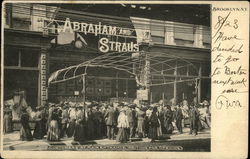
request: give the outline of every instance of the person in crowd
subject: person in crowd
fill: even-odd
[[[205,107],[203,103],[200,103],[200,108],[199,106],[198,110],[200,114],[199,119],[201,123],[202,129],[208,128],[209,126],[207,123],[206,119],[207,113],[206,105]]]
[[[60,104],[59,106],[58,104],[57,111],[58,112],[56,112],[58,116],[58,127],[60,132],[59,136],[61,136],[62,126],[62,104]]]
[[[129,125],[128,118],[125,113],[126,111],[121,109],[121,111],[118,117],[118,122],[117,120],[118,125],[117,126],[119,129],[116,139],[117,142],[123,143],[127,142],[129,138],[127,132],[127,130],[125,129],[129,128]]]
[[[57,109],[54,109],[52,113],[51,118],[50,124],[48,128],[47,139],[49,141],[59,141],[60,139],[60,134],[58,120],[59,120],[58,111]]]
[[[156,107],[157,105],[157,114],[159,122],[158,120],[159,124],[159,126],[157,128],[157,134],[159,140],[161,138],[163,134],[162,133],[162,124],[160,118],[160,111],[162,111],[162,107],[160,107],[160,106],[157,102]]]
[[[105,114],[104,118],[105,118],[107,129],[107,135],[108,139],[112,140],[111,139],[115,140],[114,139],[115,137],[114,134],[114,127],[116,126],[117,122],[115,118],[115,108],[114,110],[113,105],[109,105],[109,107]]]
[[[47,132],[48,130],[48,128],[50,124],[52,113],[53,112],[55,108],[55,104],[51,103],[49,104],[48,117],[46,127]]]
[[[118,105],[114,107],[115,113],[115,120],[117,126],[117,123],[117,122],[119,114],[119,108],[118,107],[119,105]],[[114,132],[115,136],[117,135],[118,131],[118,129],[116,125],[114,128]],[[122,106],[120,106],[120,107],[121,107]]]
[[[199,133],[197,132],[198,130],[198,126],[199,116],[199,112],[196,106],[195,105],[191,105],[189,117],[190,117],[190,133],[188,134],[194,134],[195,136]]]
[[[173,113],[171,109],[170,105],[166,105],[166,109],[164,113],[164,126],[166,130],[167,135],[168,134],[172,134],[173,130],[172,120],[173,118]]]
[[[20,135],[20,139],[23,141],[32,141],[33,139],[33,135],[32,137],[31,130],[29,124],[29,118],[30,118],[28,113],[27,112],[25,107],[22,107],[21,109],[22,111],[20,120],[21,124]]]
[[[83,108],[83,106],[78,106],[76,114],[76,121],[75,130],[74,137],[74,141],[78,141],[81,142],[85,140],[86,134],[86,130],[84,126],[85,122],[85,116]]]
[[[127,110],[126,109],[126,114],[128,118],[129,124],[129,135],[130,139],[134,137],[135,136],[135,132],[136,118],[136,114],[135,109],[134,111],[135,106],[134,104],[130,104]]]
[[[204,100],[203,103],[205,111],[205,120],[208,127],[209,129],[210,127],[210,112],[209,108],[210,110],[210,105],[208,101],[206,100]]]
[[[5,133],[9,133],[13,131],[12,120],[12,110],[8,108],[10,107],[6,107],[4,110],[3,126],[3,132]]]
[[[62,113],[62,117],[61,124],[62,124],[61,133],[60,137],[63,138],[65,136],[67,128],[68,122],[69,124],[69,119],[68,106],[65,104],[63,107]]]
[[[44,124],[45,124],[45,112],[43,111],[43,107],[41,106],[37,106],[39,107],[36,107],[37,112],[36,110],[35,121],[36,121],[35,125],[35,128],[33,134],[33,138],[38,139],[43,139],[43,138],[46,133],[46,128]]]
[[[76,114],[76,107],[75,109],[76,105],[75,104],[71,104],[71,108],[69,110],[69,118],[70,118],[68,126],[66,133],[68,137],[72,137],[74,135],[75,129]]]
[[[95,128],[96,132],[96,137],[98,137],[98,138],[102,136],[102,123],[103,121],[102,114],[99,107],[97,105],[96,110],[94,113],[94,123],[96,130]]]
[[[158,108],[159,120],[160,120],[162,133],[165,134],[166,132],[166,130],[164,126],[164,120],[165,106],[164,108],[163,104],[160,104]]]
[[[104,117],[106,113],[108,107],[107,104],[104,104],[101,108],[100,113],[101,111],[102,116],[100,117],[102,117],[101,128],[101,133],[102,131],[101,136],[103,136],[105,138],[107,138],[106,134],[107,136],[107,133],[106,122]]]
[[[145,123],[145,137],[148,137],[149,131],[149,117],[151,116],[152,112],[152,107],[147,106],[146,108],[147,110],[146,109]]]
[[[145,125],[144,123],[146,122],[144,122],[146,114],[143,110],[143,107],[138,107],[138,110],[136,114],[137,122],[137,133],[139,138],[145,137]]]
[[[182,108],[181,106],[183,115],[182,127],[185,127],[186,124],[189,119],[189,111],[188,102],[185,98],[182,103]]]
[[[94,127],[97,125],[94,125],[94,115],[92,109],[92,105],[90,105],[88,106],[87,115],[87,133],[88,139],[93,139],[94,137]]]
[[[148,137],[152,140],[150,141],[153,142],[158,138],[157,131],[157,127],[161,126],[160,125],[159,120],[157,113],[157,107],[154,107],[152,113],[149,118],[149,133]]]
[[[182,127],[182,122],[183,116],[181,107],[178,103],[177,108],[177,109],[175,113],[176,113],[176,117],[175,115],[176,121],[176,126],[180,134],[184,133],[183,132]]]

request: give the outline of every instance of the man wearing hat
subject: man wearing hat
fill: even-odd
[[[176,125],[179,132],[181,135],[183,133],[182,128],[182,121],[183,117],[182,110],[180,104],[177,105],[176,116]]]
[[[191,105],[190,114],[189,113],[190,121],[190,133],[188,134],[194,134],[196,137],[198,129],[199,116],[199,112],[196,105]]]
[[[68,108],[69,108],[67,104],[63,104],[65,105],[61,108],[63,109],[62,112],[62,121],[61,122],[62,126],[61,130],[61,134],[60,134],[62,138],[64,137],[67,129],[67,125],[69,121],[69,119]]]
[[[130,104],[128,109],[126,110],[126,114],[128,118],[129,126],[129,135],[130,139],[135,136],[135,125],[137,124],[136,119],[135,104]]]
[[[115,108],[114,110],[113,105],[109,105],[109,107],[104,116],[104,117],[106,120],[107,131],[107,135],[108,139],[112,140],[111,139],[115,140],[114,139],[115,137],[114,134],[114,129],[117,124],[117,122],[115,116]]]

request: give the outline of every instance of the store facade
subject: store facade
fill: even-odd
[[[58,11],[56,7],[29,4],[29,13],[26,18],[19,15],[17,10],[18,6],[14,6],[9,7],[6,16],[4,51],[5,58],[4,63],[4,88],[5,100],[9,99],[13,96],[12,92],[16,92],[24,91],[28,105],[43,105],[47,102],[57,102],[65,100],[76,101],[88,100],[93,101],[113,101],[124,100],[131,101],[138,97],[138,90],[144,90],[136,80],[135,74],[109,67],[88,67],[86,78],[80,76],[66,81],[53,84],[49,84],[48,81],[53,72],[75,65],[95,59],[111,52],[146,52],[153,55],[157,53],[164,54],[172,54],[177,57],[176,60],[166,63],[172,67],[168,72],[163,72],[164,80],[169,81],[167,84],[163,82],[153,86],[148,87],[147,100],[151,103],[158,102],[163,99],[168,101],[174,98],[175,104],[185,99],[192,100],[195,96],[199,102],[204,99],[209,99],[211,94],[210,87],[210,30],[208,26],[189,24],[170,21],[162,21],[158,20],[134,17],[126,18],[81,12],[77,12],[72,10],[62,11]],[[31,13],[32,8],[39,8],[47,13],[47,18],[41,18],[41,13],[35,15],[36,9]],[[190,65],[183,66],[187,60]],[[63,22],[63,25],[57,24],[55,22]],[[53,16],[54,20],[50,21],[48,19]],[[53,26],[48,24],[53,21]],[[154,69],[154,66],[148,66]]]

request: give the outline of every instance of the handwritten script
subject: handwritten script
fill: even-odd
[[[219,92],[216,92],[216,96],[215,105],[216,109],[220,110],[225,109],[238,109],[244,106],[242,104],[243,102],[239,99],[237,99],[238,95],[235,94],[246,93],[248,88],[247,85],[248,80],[247,75],[247,70],[243,64],[241,63],[241,59],[244,58],[244,38],[242,38],[240,33],[242,27],[237,18],[232,16],[232,12],[225,13],[224,11],[224,15],[219,15],[216,20],[216,22],[213,27],[212,44],[212,52],[213,56],[212,61],[213,68],[211,72],[213,88],[218,88]]]

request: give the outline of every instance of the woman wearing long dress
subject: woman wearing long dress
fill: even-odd
[[[153,142],[158,138],[158,134],[157,129],[160,125],[158,116],[157,115],[157,107],[155,107],[154,106],[153,111],[150,117],[149,118],[149,136],[148,136],[151,140],[151,142]]]
[[[57,113],[57,109],[56,109],[52,112],[50,124],[48,130],[47,140],[50,141],[59,141],[60,139],[60,134],[58,122],[58,118],[59,118]]]
[[[137,123],[137,133],[139,138],[145,137],[145,123],[144,121],[146,113],[142,110],[142,108],[141,106],[137,112],[137,120],[138,118]]]
[[[20,120],[21,124],[20,135],[20,139],[23,141],[32,141],[33,139],[31,132],[31,130],[29,124],[29,115],[26,110],[26,108],[22,108],[22,112]]]
[[[124,143],[128,141],[129,137],[127,133],[127,128],[129,128],[129,124],[127,116],[125,114],[125,110],[122,110],[119,115],[118,118],[117,123],[118,121],[118,125],[117,126],[119,130],[118,131],[117,138],[116,136],[116,141],[119,142]]]
[[[3,132],[5,133],[9,133],[13,131],[12,122],[12,120],[11,109],[8,109],[8,108],[4,110],[4,117],[3,121],[4,119],[3,124]]]
[[[76,109],[74,106],[70,108],[69,111],[69,118],[70,118],[68,127],[67,128],[66,133],[68,137],[72,137],[74,135],[75,129],[76,114]]]
[[[94,137],[94,125],[95,127],[94,122],[94,118],[92,110],[92,107],[90,107],[89,109],[88,107],[87,117],[88,115],[87,122],[87,135],[88,139],[93,139]]]
[[[76,113],[76,123],[75,128],[74,141],[84,141],[85,139],[85,135],[84,122],[85,118],[84,117],[84,111],[81,110],[81,107]]]
[[[173,130],[172,120],[173,118],[173,114],[171,110],[171,108],[168,104],[167,107],[167,108],[164,114],[164,126],[166,130],[167,135],[168,134],[172,134]]]
[[[33,136],[34,138],[39,139],[43,139],[43,138],[46,133],[46,128],[44,124],[45,122],[45,115],[43,111],[42,113],[42,107],[37,107],[38,111],[37,111],[35,116],[36,122],[34,131]]]

